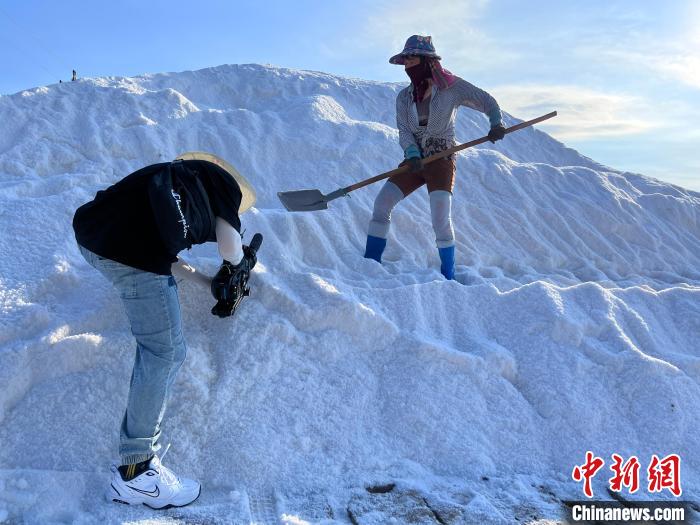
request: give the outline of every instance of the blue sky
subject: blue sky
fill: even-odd
[[[658,2],[644,1],[437,0],[273,1],[122,1],[108,2],[27,0],[18,2],[0,0],[0,94],[69,79],[74,67],[80,76],[129,75],[200,68],[228,63],[264,63],[383,81],[406,81],[402,68],[388,64],[388,57],[400,50],[408,34],[431,34],[445,67],[493,94],[505,110],[521,118],[530,118],[557,108],[560,116],[542,129],[588,156],[616,168],[635,171],[700,191],[700,69],[700,1],[684,0]]]

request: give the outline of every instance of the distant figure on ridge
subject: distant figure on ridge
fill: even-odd
[[[217,302],[211,313],[223,318],[232,315],[242,279],[246,279],[257,260],[255,248],[242,245],[240,215],[255,203],[255,191],[230,164],[210,154],[193,152],[181,155],[177,160],[147,166],[127,176],[105,190],[98,191],[94,199],[80,207],[75,213],[73,227],[80,252],[89,264],[99,271],[117,290],[137,344],[126,409],[121,425],[119,444],[120,464],[111,466],[111,482],[107,487],[107,499],[126,504],[145,504],[152,508],[181,507],[198,499],[201,488],[197,481],[179,477],[161,463],[165,452],[159,458],[162,419],[177,373],[185,359],[187,350],[183,333],[177,283],[172,274],[179,252],[196,244],[215,241],[224,261],[211,283],[211,290]]]
[[[76,81],[77,79],[77,74],[76,70],[72,70],[72,77],[71,81]]]
[[[411,81],[410,85],[399,92],[396,103],[396,113],[399,140],[405,159],[400,165],[408,164],[409,171],[391,177],[381,189],[375,200],[372,218],[369,225],[365,256],[380,262],[386,245],[392,211],[399,201],[426,183],[429,194],[432,222],[441,263],[441,273],[448,279],[454,279],[455,265],[455,239],[451,216],[451,207],[456,165],[455,155],[434,161],[424,166],[422,159],[456,145],[454,126],[457,107],[464,105],[488,115],[491,127],[488,136],[492,143],[506,136],[499,105],[491,95],[443,69],[430,36],[413,35],[409,37],[402,52],[390,58],[389,63],[403,65]]]

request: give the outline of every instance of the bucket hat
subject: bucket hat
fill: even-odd
[[[437,54],[433,45],[431,36],[411,35],[406,42],[403,51],[391,57],[389,61],[392,64],[403,65],[407,56],[423,56],[435,58],[440,61],[441,57],[437,55]]]

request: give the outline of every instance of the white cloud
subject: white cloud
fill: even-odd
[[[700,88],[700,44],[696,49],[692,49],[687,45],[681,46],[667,44],[664,49],[659,49],[659,46],[641,51],[623,50],[599,50],[595,53],[599,61],[606,57],[638,68],[650,70],[668,80],[674,80],[695,88]]]
[[[700,88],[700,57],[696,54],[691,55],[679,55],[668,57],[663,57],[660,61],[655,61],[653,65],[657,70],[667,72],[667,73],[690,86]]]
[[[377,8],[369,14],[364,32],[391,45],[392,49],[401,50],[407,37],[413,34],[433,35],[436,45],[444,49],[455,43],[455,38],[464,37],[471,41],[480,41],[486,37],[471,26],[481,14],[487,2],[483,1],[465,0],[458,1],[442,0],[428,2],[411,0],[400,4],[392,3],[380,3]],[[470,42],[462,42],[463,45]]]
[[[407,0],[401,2],[385,1],[378,1],[367,14],[364,25],[354,37],[337,41],[333,44],[334,54],[343,53],[350,48],[356,53],[374,57],[383,52],[387,58],[401,51],[407,38],[414,34],[432,35],[437,52],[444,60],[445,65],[450,69],[469,68],[473,70],[485,70],[513,60],[516,53],[501,46],[485,33],[478,28],[480,20],[484,15],[490,0]],[[488,61],[482,60],[485,55],[490,56]]]
[[[580,57],[595,60],[597,64],[618,70],[628,70],[633,74],[643,71],[652,73],[661,80],[678,82],[688,87],[700,88],[700,2],[689,2],[682,19],[678,21],[674,31],[660,31],[656,34],[645,31],[628,31],[605,36],[601,35],[594,44],[589,43],[576,48]]]
[[[680,141],[687,139],[689,131],[679,124],[700,118],[700,111],[682,96],[663,96],[663,86],[657,87],[645,82],[652,70],[656,78],[665,75],[684,85],[700,86],[700,16],[688,15],[683,27],[669,37],[667,32],[661,32],[652,39],[649,29],[654,23],[654,15],[648,9],[634,10],[609,7],[603,10],[582,8],[576,19],[580,22],[551,28],[534,38],[529,32],[496,34],[489,32],[492,3],[488,0],[406,0],[400,3],[379,0],[371,10],[367,10],[362,27],[347,40],[333,42],[334,51],[345,54],[350,50],[379,67],[393,54],[401,50],[406,38],[412,34],[431,34],[445,66],[460,76],[467,73],[475,82],[486,76],[491,81],[482,86],[494,95],[505,110],[522,118],[528,118],[557,109],[560,115],[542,127],[562,140],[585,140],[603,137],[621,137],[659,130],[670,136],[678,133]],[[494,86],[493,79],[500,77],[502,85]]]
[[[523,119],[531,118],[553,110],[558,110],[558,117],[541,126],[549,133],[562,140],[584,140],[593,138],[621,136],[642,133],[660,126],[661,122],[655,122],[642,117],[648,115],[648,103],[642,98],[625,94],[615,94],[597,91],[572,85],[530,85],[507,85],[491,88],[491,92],[505,111]]]

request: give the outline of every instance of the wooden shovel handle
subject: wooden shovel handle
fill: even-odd
[[[402,166],[395,169],[356,183],[352,185],[342,189],[343,195],[350,192],[382,180],[404,172],[409,168],[406,166]],[[424,165],[434,161],[448,156],[456,152],[484,143],[488,141],[488,136],[487,136],[465,143],[455,146],[425,158],[423,162]],[[506,134],[528,127],[558,115],[556,111],[547,114],[531,120],[523,122],[508,128],[505,131]]]

